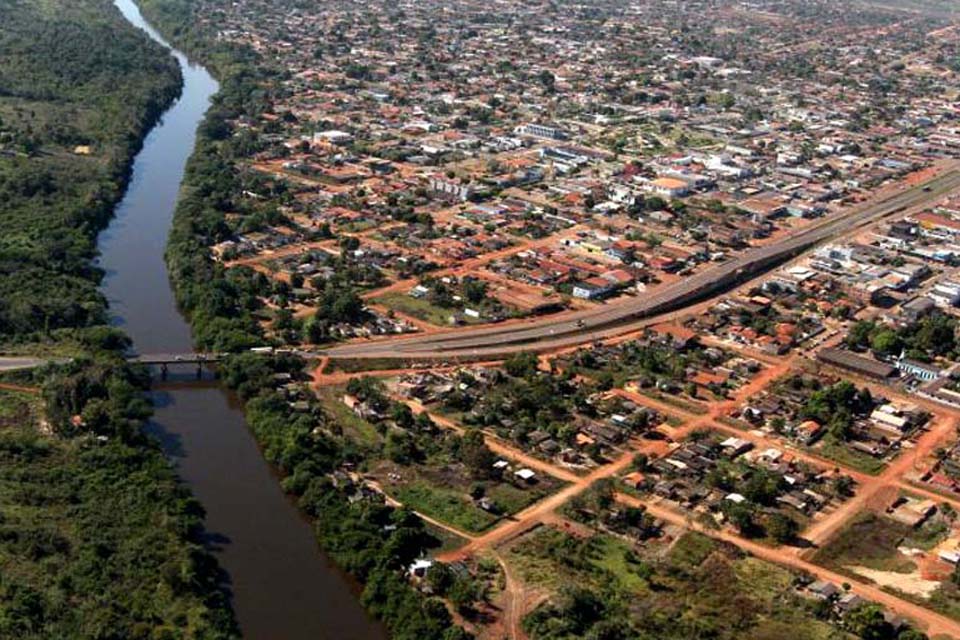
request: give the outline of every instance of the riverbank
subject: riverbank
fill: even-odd
[[[208,350],[241,352],[264,341],[257,317],[265,280],[252,270],[225,270],[211,259],[210,246],[234,236],[239,225],[277,214],[274,205],[242,194],[282,189],[281,185],[235,171],[234,160],[256,152],[259,140],[236,125],[239,120],[261,126],[264,114],[271,113],[271,93],[276,89],[267,68],[248,49],[219,46],[189,11],[189,5],[171,0],[144,0],[143,9],[176,43],[217,70],[222,87],[198,133],[196,149],[188,164],[184,186],[176,210],[166,259],[180,307],[190,319],[198,345]],[[456,626],[443,601],[425,596],[409,585],[404,568],[439,542],[426,532],[423,521],[409,511],[393,509],[376,500],[354,500],[351,485],[330,481],[342,467],[362,463],[364,457],[351,440],[333,435],[338,429],[334,421],[318,409],[300,413],[286,400],[276,381],[287,376],[297,381],[304,365],[295,359],[276,359],[245,353],[223,364],[224,380],[240,392],[248,422],[266,458],[282,474],[283,487],[311,520],[321,547],[363,584],[362,603],[397,638],[456,640],[470,636]]]
[[[286,640],[314,639],[375,640],[384,634],[357,602],[356,585],[319,552],[311,527],[285,495],[244,420],[243,411],[231,394],[212,381],[196,382],[192,370],[177,371],[172,366],[168,383],[157,385],[151,394],[156,410],[148,429],[175,465],[177,473],[203,505],[206,513],[203,541],[225,572],[224,583],[243,636],[252,640],[282,638]],[[176,239],[189,233],[190,225],[184,226],[179,211],[196,196],[226,198],[230,193],[219,180],[230,176],[223,172],[200,184],[197,177],[208,175],[210,140],[226,140],[212,115],[232,106],[223,98],[244,99],[231,79],[222,86],[201,66],[173,48],[185,80],[182,98],[150,135],[134,169],[134,178],[109,231],[101,237],[102,264],[110,275],[103,282],[114,316],[132,338],[136,351],[182,352],[192,350],[194,338],[176,303],[164,262],[164,251],[175,252],[185,246]],[[196,277],[214,288],[197,290],[210,310],[219,313],[231,311],[234,282],[221,281],[213,271],[194,271]],[[128,19],[166,47],[166,40],[145,21],[132,0],[115,0]],[[204,269],[205,247],[197,247],[189,263]],[[196,339],[203,345],[204,335],[199,331]]]

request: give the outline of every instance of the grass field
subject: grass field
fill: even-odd
[[[631,549],[625,542],[615,538],[605,536],[599,537],[595,547],[596,555],[592,558],[592,562],[597,568],[607,572],[614,577],[619,585],[633,593],[641,593],[649,591],[649,583],[638,573],[638,565]]]
[[[388,478],[391,472],[398,474],[402,479],[383,481],[384,487],[394,498],[415,510],[468,533],[477,533],[487,529],[502,518],[518,512],[560,488],[562,483],[551,478],[542,478],[537,484],[521,488],[506,481],[487,480],[480,483],[471,480],[467,471],[460,465],[452,465],[443,460],[427,460],[423,465],[402,467],[386,462],[377,468],[376,474],[379,479]],[[469,496],[470,488],[476,484],[483,484],[486,496],[498,506],[498,515],[488,512],[479,507]]]
[[[440,542],[440,546],[434,549],[434,553],[441,553],[457,549],[463,546],[467,543],[466,539],[456,535],[448,530],[429,523],[425,523],[425,528],[429,534],[435,538]]]
[[[405,293],[393,292],[376,298],[371,301],[391,309],[437,326],[450,326],[449,318],[457,311],[453,309],[447,309],[434,305],[427,300],[415,298]],[[469,322],[471,318],[464,318]]]
[[[416,481],[401,486],[391,491],[395,498],[412,509],[446,523],[467,533],[478,533],[489,527],[500,518],[475,506],[466,494],[460,491],[444,488],[421,481]]]
[[[897,551],[898,545],[911,530],[908,526],[871,513],[862,513],[827,544],[817,552],[814,558],[817,563],[836,570],[849,573],[847,567],[857,565],[882,571],[909,572],[917,566]]]
[[[333,386],[331,387],[322,387],[319,391],[318,396],[322,406],[339,426],[343,429],[344,433],[359,443],[378,448],[383,442],[383,438],[373,425],[359,417],[340,400],[346,391],[344,386]]]
[[[673,395],[654,391],[648,393],[644,392],[643,394],[653,399],[658,400],[684,411],[698,415],[704,413],[704,405],[694,401],[683,399]]]
[[[898,547],[913,548],[929,550],[949,534],[947,523],[938,514],[916,530],[887,518],[864,512],[815,555],[814,560],[818,563],[844,573],[853,574],[847,567],[860,566],[878,570],[906,574],[916,570],[917,566],[911,559],[899,552]],[[882,588],[903,598],[933,609],[955,619],[960,619],[960,588],[951,580],[945,578],[937,589],[925,597],[889,587]]]
[[[886,463],[867,454],[854,450],[843,444],[824,440],[819,446],[808,448],[811,453],[818,455],[855,470],[872,475],[879,475],[886,467]]]

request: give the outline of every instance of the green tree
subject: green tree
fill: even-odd
[[[511,377],[525,378],[534,375],[538,370],[538,359],[535,353],[529,352],[520,352],[511,356],[503,362],[504,369]]]
[[[407,433],[393,430],[388,432],[384,447],[384,455],[393,462],[403,465],[408,465],[421,459],[421,453],[412,437]]]
[[[876,354],[882,356],[891,356],[898,355],[903,347],[903,342],[895,331],[888,329],[884,329],[874,334],[870,342],[871,350]]]
[[[542,86],[549,91],[553,91],[555,84],[555,77],[553,73],[546,69],[544,69],[539,73],[538,78],[539,81]]]
[[[409,406],[401,402],[397,402],[392,404],[391,413],[391,418],[396,424],[398,426],[405,429],[410,429],[415,425],[416,419],[412,411]]]
[[[466,576],[457,578],[449,589],[447,595],[454,606],[462,613],[471,611],[474,607],[475,603],[482,599],[482,589],[478,583],[469,576]]]
[[[463,288],[464,296],[470,303],[477,304],[481,303],[486,298],[488,286],[486,282],[473,278],[463,280]]]
[[[742,490],[743,495],[753,503],[765,505],[771,505],[779,494],[783,477],[761,469],[755,470],[747,481]]]
[[[470,429],[462,436],[460,444],[460,459],[466,466],[473,476],[479,478],[489,478],[493,470],[493,465],[496,461],[496,456],[487,445],[483,433],[477,429]]]
[[[794,519],[780,513],[775,513],[768,518],[766,525],[766,531],[773,539],[782,544],[790,542],[794,540],[799,530],[799,525]]]
[[[454,583],[455,577],[452,571],[447,564],[440,562],[435,562],[428,570],[425,577],[427,582],[431,587],[434,593],[441,596],[445,595]]]
[[[722,506],[722,510],[728,521],[736,527],[740,533],[750,536],[755,532],[756,526],[755,517],[756,507],[748,502],[737,502],[730,500],[725,500]]]
[[[845,622],[850,630],[864,640],[891,640],[894,636],[894,631],[890,624],[884,619],[882,606],[875,604],[864,604],[845,614]]]

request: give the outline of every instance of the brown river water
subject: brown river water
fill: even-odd
[[[279,480],[262,456],[235,398],[213,380],[197,381],[192,367],[172,367],[169,382],[157,386],[152,394],[157,409],[149,430],[158,438],[182,478],[206,509],[207,542],[224,571],[224,580],[244,637],[253,640],[377,640],[387,638],[383,629],[367,615],[359,603],[356,585],[319,550],[310,525],[280,489]],[[184,82],[182,95],[147,137],[135,161],[131,182],[110,226],[99,238],[100,264],[107,272],[102,288],[109,301],[115,324],[130,336],[138,353],[176,353],[193,351],[190,327],[177,309],[165,267],[163,255],[185,164],[194,146],[196,130],[219,86],[207,71],[173,48],[145,22],[133,0],[114,0],[126,19],[172,51],[181,66]]]

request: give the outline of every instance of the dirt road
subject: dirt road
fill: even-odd
[[[598,469],[586,476],[580,478],[558,492],[547,497],[515,515],[510,521],[476,538],[462,548],[443,555],[439,559],[449,561],[465,558],[483,548],[494,548],[540,524],[544,518],[576,496],[585,491],[597,480],[614,476],[628,467],[634,458],[635,452],[627,452],[612,463]]]

